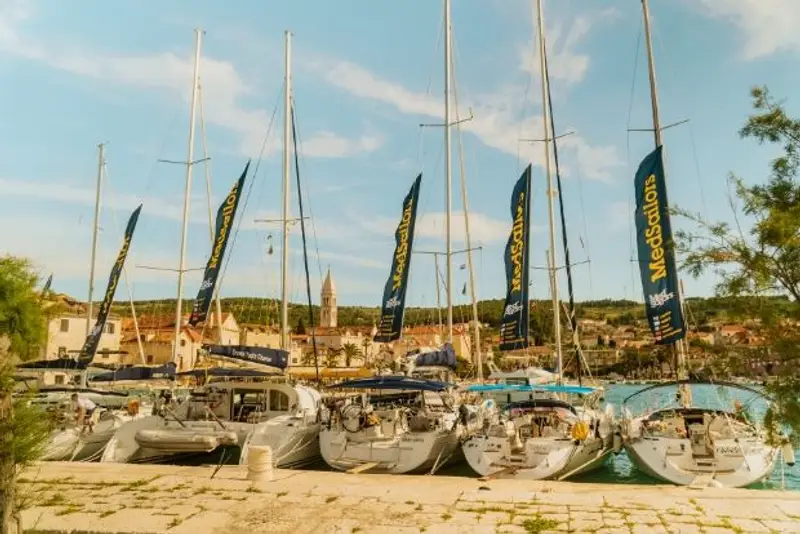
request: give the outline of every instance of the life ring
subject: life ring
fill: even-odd
[[[585,441],[589,436],[589,427],[584,421],[579,421],[573,425],[571,432],[572,438],[579,441]]]

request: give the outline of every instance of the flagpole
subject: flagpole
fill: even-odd
[[[555,192],[553,188],[550,155],[550,143],[553,139],[550,129],[548,97],[548,80],[546,75],[545,54],[545,30],[542,0],[537,0],[539,51],[542,96],[545,157],[545,169],[548,187],[550,260],[549,271],[553,308],[553,328],[559,378],[559,383],[562,383],[563,369],[563,358],[561,344],[561,331],[559,302],[557,278],[557,270],[555,240],[555,215],[554,200]]]
[[[186,177],[185,194],[183,210],[183,224],[182,229],[177,294],[175,327],[172,356],[172,362],[178,364],[178,351],[182,322],[183,277],[186,271],[186,252],[190,201],[194,151],[196,112],[196,102],[199,78],[199,66],[201,54],[202,30],[198,28],[195,32],[195,43],[194,60],[190,106],[190,114],[187,157],[186,166]]]
[[[655,63],[652,42],[649,5],[648,0],[642,0],[642,4],[648,61],[648,68],[650,88],[653,123],[654,140],[656,148],[663,146],[662,134],[656,76]],[[676,378],[680,379],[684,373],[685,360],[684,345],[680,339],[673,344],[676,360]],[[668,247],[668,253],[675,270],[675,253],[673,247]],[[679,287],[677,297],[682,309],[682,295]],[[664,182],[666,187],[666,169],[664,169]]]
[[[104,142],[98,145],[98,162],[95,206],[93,224],[92,242],[90,266],[88,291],[87,306],[86,329],[85,335],[88,336],[91,329],[91,325],[93,312],[93,297],[95,273],[96,261],[97,241],[99,224],[99,216],[101,200],[101,191],[104,174],[104,165],[105,161],[104,154]]]

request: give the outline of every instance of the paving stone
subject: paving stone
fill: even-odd
[[[764,525],[773,530],[782,534],[796,533],[800,533],[800,520],[782,521],[763,520]]]
[[[766,533],[772,531],[759,521],[752,519],[737,518],[733,519],[729,519],[734,528],[747,533]]]

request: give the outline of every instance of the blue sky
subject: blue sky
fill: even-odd
[[[249,156],[258,165],[223,282],[223,295],[279,296],[279,228],[253,222],[280,214],[283,30],[293,31],[294,88],[301,147],[301,173],[313,222],[311,272],[316,302],[323,271],[330,265],[342,304],[378,305],[391,260],[394,231],[403,198],[417,173],[424,172],[416,248],[443,251],[444,172],[442,130],[418,125],[441,121],[443,111],[442,4],[433,0],[386,2],[309,0],[286,2],[192,0],[88,3],[35,0],[0,0],[0,82],[6,89],[0,107],[0,219],[4,231],[2,251],[31,257],[44,274],[55,272],[54,289],[86,298],[98,142],[105,141],[108,177],[104,190],[97,281],[101,293],[129,212],[142,200],[144,207],[127,265],[134,298],[173,297],[176,275],[135,266],[177,267],[184,185],[183,167],[156,163],[158,159],[185,160],[194,27],[205,29],[200,78],[215,211]],[[557,133],[574,131],[560,146],[573,261],[592,260],[575,270],[577,299],[641,298],[638,274],[631,271],[632,178],[638,162],[653,147],[651,134],[626,132],[626,128],[649,128],[650,113],[645,59],[638,0],[548,0],[545,6]],[[729,219],[726,178],[731,170],[751,182],[763,180],[773,149],[738,139],[737,131],[750,111],[748,91],[753,84],[767,84],[778,97],[790,96],[798,83],[800,4],[794,0],[651,0],[663,122],[692,121],[665,133],[670,202],[715,219]],[[517,141],[542,136],[541,107],[531,1],[525,0],[453,0],[453,20],[460,117],[475,114],[463,131],[463,157],[453,131],[453,207],[460,214],[459,167],[463,159],[469,194],[473,244],[484,247],[475,257],[479,298],[499,298],[505,293],[502,253],[510,224],[508,204],[512,186],[528,162],[534,163],[532,264],[543,265],[547,245],[543,147]],[[189,267],[203,267],[210,249],[204,165],[195,166],[187,253]],[[413,261],[409,297],[412,304],[432,305],[436,300],[433,260],[419,255]],[[299,230],[292,233],[291,298],[299,302],[304,296]],[[454,303],[465,303],[463,259],[455,258]],[[688,295],[709,295],[714,279],[684,278]],[[543,272],[533,271],[533,298],[543,298],[549,293]],[[463,216],[454,217],[455,248],[463,247]],[[187,275],[186,294],[196,293],[200,275]],[[202,138],[198,121],[195,157],[203,157]],[[116,298],[127,298],[127,287],[121,283]]]

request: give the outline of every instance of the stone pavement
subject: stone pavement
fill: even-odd
[[[273,481],[256,484],[246,481],[246,468],[225,466],[211,479],[214,468],[86,463],[41,463],[23,472],[20,491],[25,499],[24,526],[29,533],[169,533],[173,534],[322,533],[522,533],[577,532],[642,534],[649,533],[800,533],[800,492],[715,489],[694,490],[669,486],[645,486],[557,482],[489,481],[461,477],[390,475],[351,475],[331,472],[276,470]]]

